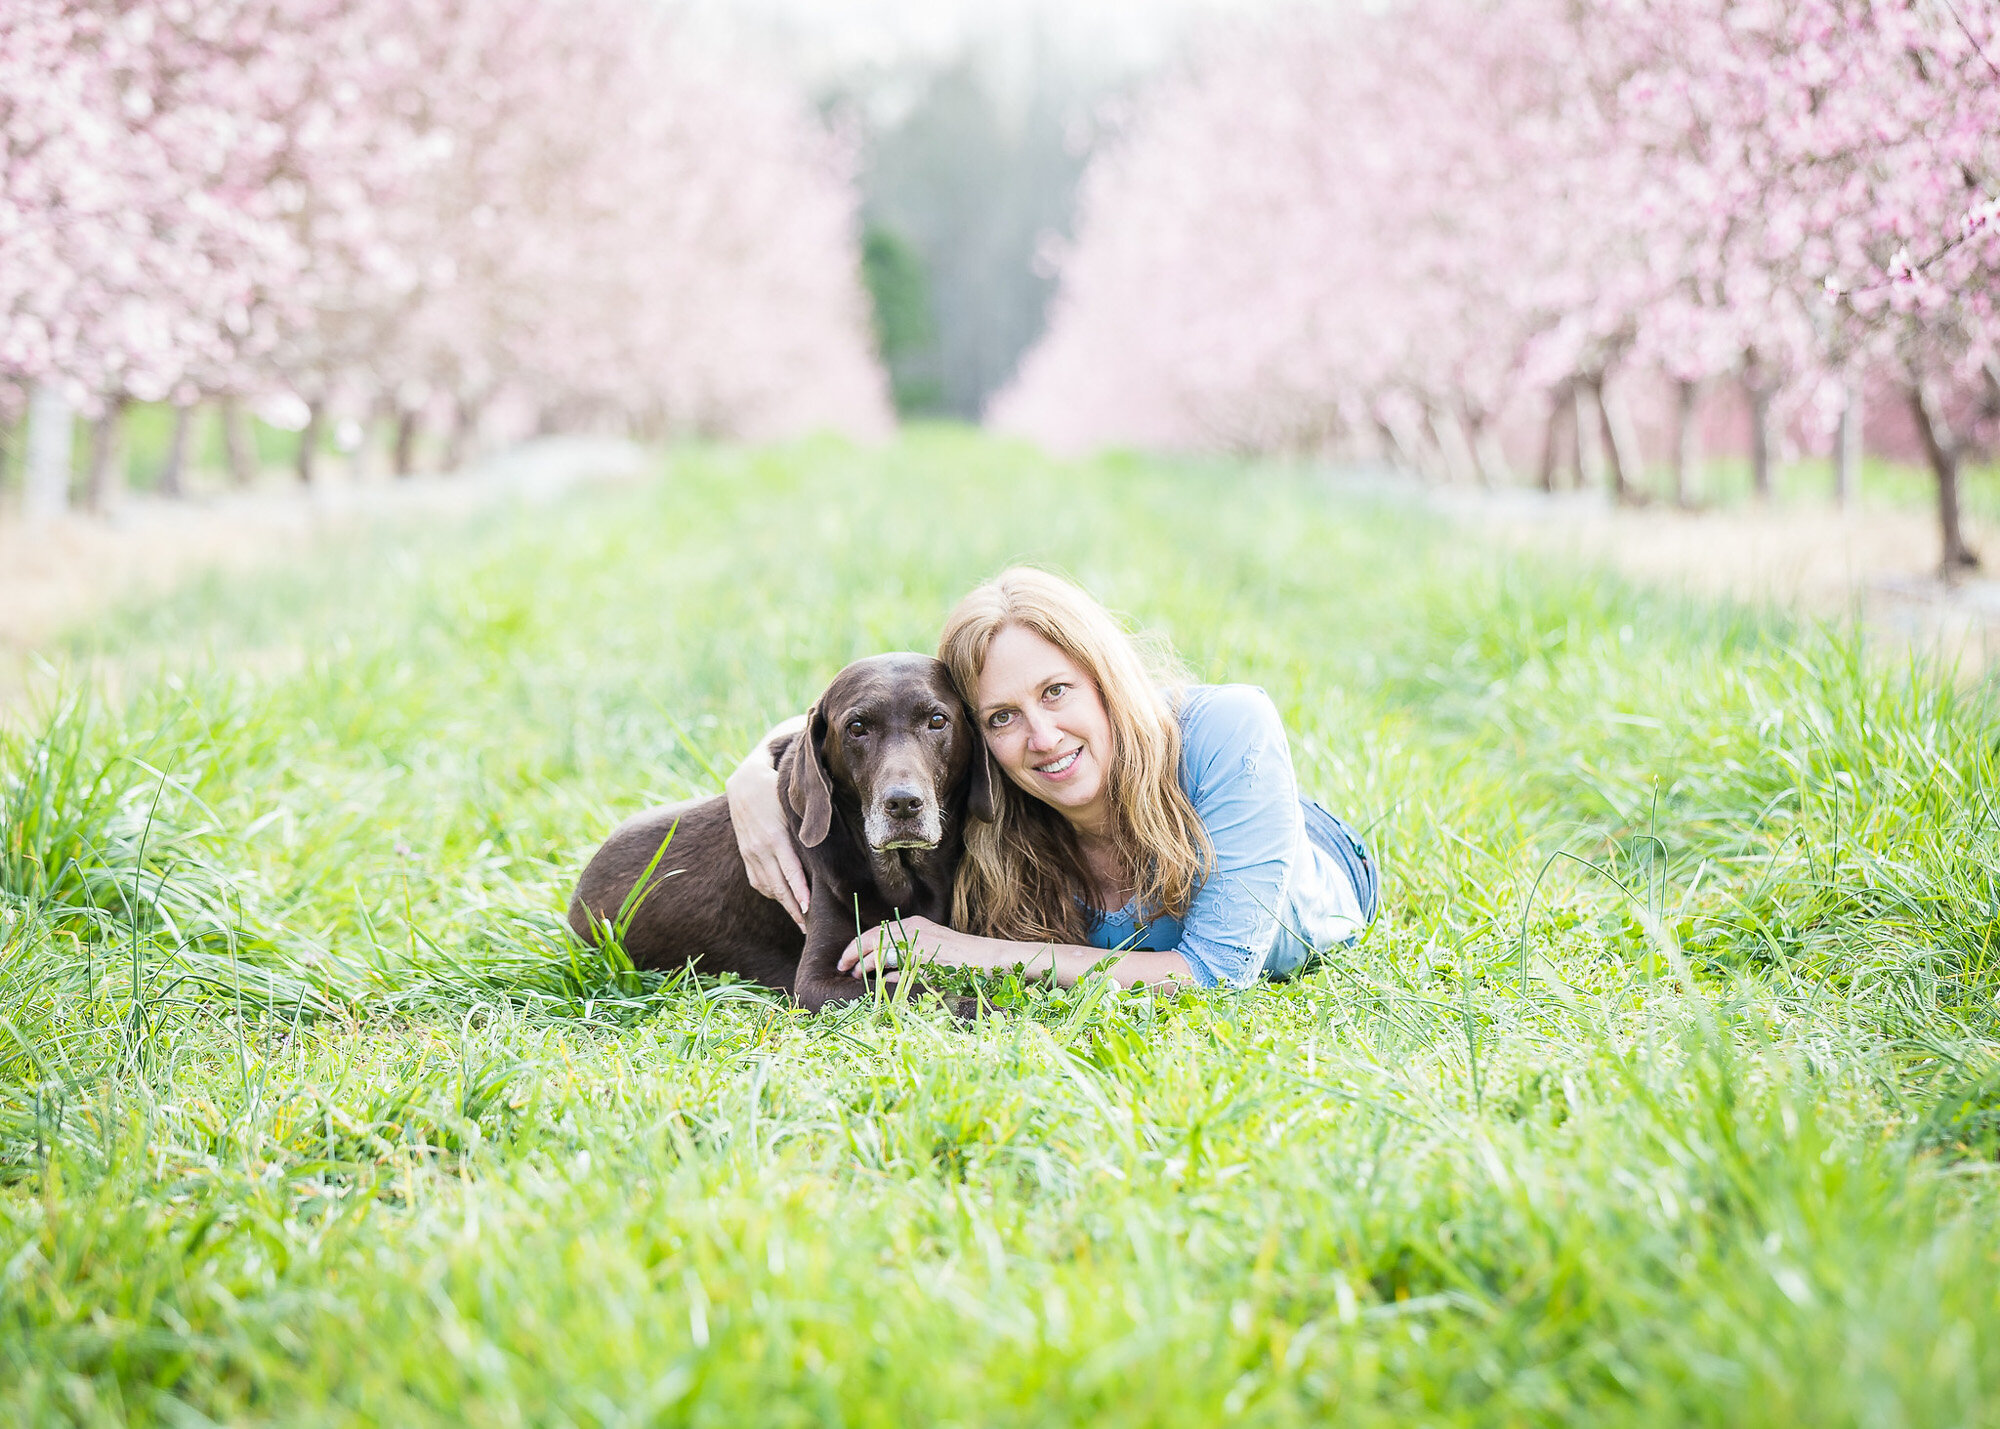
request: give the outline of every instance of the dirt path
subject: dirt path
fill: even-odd
[[[267,568],[331,536],[377,523],[449,517],[512,501],[541,505],[581,485],[632,479],[655,468],[651,455],[629,442],[591,438],[550,438],[524,444],[465,471],[398,481],[386,478],[357,482],[334,477],[305,492],[291,485],[207,495],[176,501],[133,495],[104,517],[75,514],[30,526],[12,514],[0,518],[0,705],[24,688],[33,652],[65,630],[117,604],[159,592],[200,571]]]
[[[1432,505],[1472,529],[1510,543],[1581,559],[1605,561],[1623,573],[1646,582],[1837,618],[1858,613],[1870,628],[1922,647],[1942,647],[1984,666],[2000,660],[2000,580],[1966,579],[1947,586],[1936,578],[1938,536],[1934,517],[1923,511],[1867,507],[1851,512],[1809,506],[1686,512],[1664,507],[1614,510],[1597,494],[1449,491],[1432,494]],[[2000,531],[1972,529],[1974,549],[1984,549],[1990,566],[2000,566]]]

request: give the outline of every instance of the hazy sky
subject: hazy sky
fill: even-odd
[[[861,121],[864,154],[858,170],[864,223],[914,256],[931,333],[885,353],[909,411],[975,417],[1041,330],[1052,283],[1036,256],[1072,227],[1076,182],[1099,103],[1142,84],[1147,74],[1172,62],[1204,21],[1303,0],[661,0],[712,40],[785,73],[814,97]]]
[[[684,7],[701,23],[764,50],[813,87],[944,60],[969,51],[1004,74],[1036,60],[1059,63],[1082,80],[1104,82],[1157,65],[1170,56],[1190,23],[1211,14],[1272,9],[1279,0],[683,0]]]

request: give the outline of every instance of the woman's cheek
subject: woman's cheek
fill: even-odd
[[[1020,740],[1009,731],[987,728],[982,733],[988,753],[1010,782],[1024,789],[1028,787],[1017,765]]]

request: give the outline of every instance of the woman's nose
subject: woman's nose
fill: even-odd
[[[1053,747],[1059,740],[1060,734],[1053,720],[1043,712],[1035,711],[1025,713],[1028,731],[1028,743],[1030,748],[1038,750]]]

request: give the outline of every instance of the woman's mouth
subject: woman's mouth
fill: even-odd
[[[1080,746],[1059,758],[1044,764],[1034,766],[1035,772],[1049,778],[1060,778],[1069,773],[1080,757],[1082,750]]]

